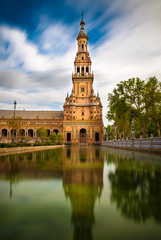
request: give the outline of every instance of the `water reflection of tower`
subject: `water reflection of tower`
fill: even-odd
[[[63,186],[66,197],[70,199],[71,204],[72,208],[72,216],[71,220],[74,227],[74,239],[81,240],[92,240],[92,228],[94,224],[95,220],[94,213],[94,209],[96,200],[101,197],[102,190],[103,186],[103,164],[102,153],[100,148],[84,148],[74,147],[72,148],[66,148],[65,151],[66,157],[64,161],[63,168],[64,166],[63,175]]]

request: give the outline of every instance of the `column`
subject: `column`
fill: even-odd
[[[0,137],[2,137],[2,130],[0,130]]]
[[[84,65],[84,73],[86,76],[86,65]]]
[[[81,64],[80,66],[80,75],[81,73]]]
[[[75,65],[75,73],[77,73],[77,65]]]
[[[89,64],[89,75],[91,72],[91,66]]]

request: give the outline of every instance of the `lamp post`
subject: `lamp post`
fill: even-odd
[[[134,123],[133,122],[134,112],[135,111],[131,110],[131,116],[132,130],[132,134],[131,138],[133,141],[135,137],[134,132]]]
[[[106,141],[108,141],[108,127],[107,125],[106,132]]]
[[[116,127],[116,122],[114,123],[115,129],[115,142],[116,140],[116,131],[117,125]]]
[[[13,127],[12,140],[12,144],[14,144],[14,139],[15,135],[14,137],[15,130],[14,128],[15,122],[15,115],[16,107],[17,103],[15,99],[14,104],[14,109],[13,122]]]
[[[135,137],[134,130],[134,123],[133,122],[134,112],[135,111],[131,110],[131,117],[132,129],[132,133],[131,137],[132,143],[132,147],[134,147],[134,141]]]

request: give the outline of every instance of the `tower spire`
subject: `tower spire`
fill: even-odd
[[[82,18],[80,24],[81,28],[77,38],[77,40],[82,37],[83,39],[83,37],[87,39],[88,41],[88,37],[84,27],[85,25],[85,23],[83,17],[83,10],[82,13]]]

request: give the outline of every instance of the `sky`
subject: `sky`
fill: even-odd
[[[103,116],[104,124],[107,124],[106,116],[108,103],[107,100],[108,96],[120,81],[128,80],[129,78],[138,77],[145,80],[149,77],[156,76],[161,82],[161,0],[79,0],[1,0],[0,15],[0,109],[13,109],[13,101],[17,100],[17,110],[63,110],[63,106],[67,92],[71,93],[72,87],[72,73],[74,70],[74,61],[77,50],[77,36],[79,32],[82,10],[84,13],[85,28],[89,38],[88,47],[92,62],[92,70],[94,74],[94,87],[95,93],[99,92],[103,106]]]

